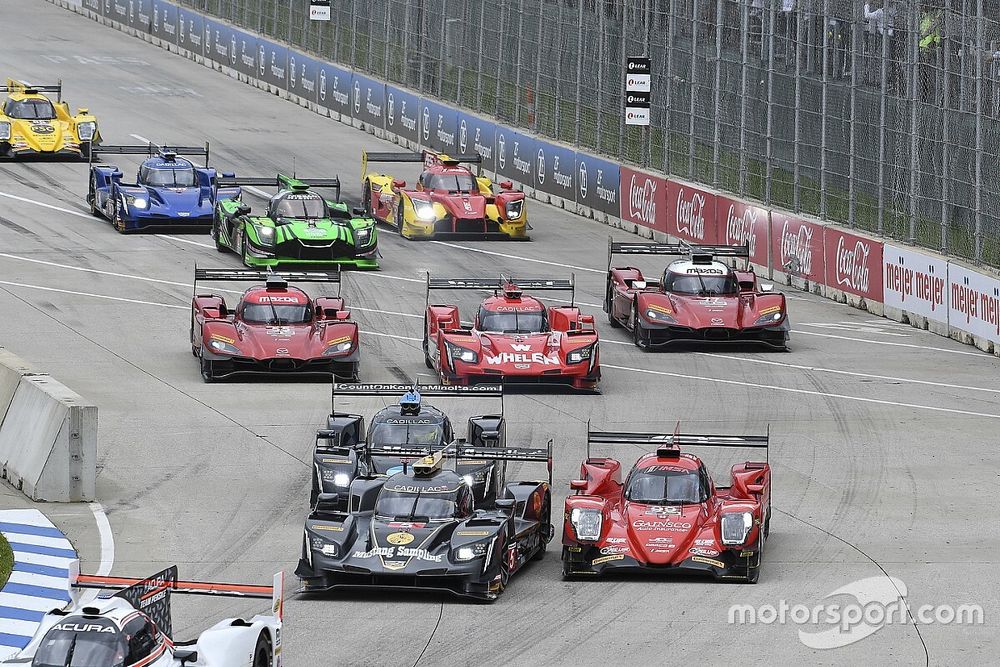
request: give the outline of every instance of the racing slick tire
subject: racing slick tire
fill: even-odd
[[[191,351],[193,356],[198,357],[199,355],[199,348],[195,345],[194,338],[194,317],[192,314],[189,336],[191,344]]]
[[[607,317],[611,328],[622,328],[622,323],[614,317],[612,308],[613,298],[613,290],[610,283],[607,288],[606,300],[607,308]]]
[[[217,251],[221,253],[227,251],[228,249],[221,241],[221,234],[220,223],[217,214],[213,219],[211,234]]]
[[[259,636],[253,654],[252,667],[271,667],[273,660],[273,647],[269,636],[266,632],[262,632]]]
[[[542,532],[542,537],[539,548],[533,555],[531,559],[535,561],[543,560],[547,549],[547,544],[552,535],[553,530],[551,522],[550,495],[546,494],[540,514],[542,521],[540,528]]]
[[[88,191],[87,200],[90,210],[91,215],[95,217],[103,217],[101,212],[96,205],[96,175],[92,174],[90,181],[90,186]]]
[[[648,333],[644,334],[640,325],[636,300],[633,300],[630,311],[630,319],[632,323],[632,336],[634,345],[638,348],[644,351],[649,351],[649,342]]]
[[[362,206],[368,214],[374,219],[375,217],[372,202],[372,191],[370,182],[366,181],[365,186],[363,191]]]
[[[241,229],[238,235],[239,242],[238,243],[238,253],[244,266],[252,268],[248,260],[247,247],[246,234],[245,229]]]
[[[213,370],[211,361],[205,358],[202,353],[200,356],[200,369],[203,380],[207,383],[212,383],[216,381],[216,377]]]
[[[424,355],[424,363],[428,369],[434,370],[433,360],[431,358],[429,354],[429,340],[426,332],[427,330],[427,324],[426,317],[425,315],[424,324],[424,334],[422,343],[422,347]]]
[[[747,558],[748,563],[745,583],[752,584],[756,584],[759,580],[762,561],[763,551],[765,540],[759,537],[757,541],[752,548],[755,553],[755,557]],[[755,560],[755,564],[751,565],[748,561]]]
[[[396,209],[395,224],[400,235],[404,238],[411,240],[404,232],[404,220],[402,200]]]
[[[125,233],[125,225],[120,197],[115,197],[112,215],[112,223],[115,229],[120,233]]]

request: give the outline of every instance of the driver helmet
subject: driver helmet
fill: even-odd
[[[415,391],[410,391],[403,395],[399,402],[400,408],[401,415],[414,415],[419,414],[420,410],[421,398],[419,392]]]

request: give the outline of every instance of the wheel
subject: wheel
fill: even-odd
[[[216,379],[212,367],[212,362],[201,355],[200,362],[201,374],[205,383],[213,383]]]
[[[241,229],[238,235],[239,239],[238,246],[239,248],[238,253],[242,260],[244,266],[252,268],[248,258],[246,236],[245,229]]]
[[[262,632],[257,641],[253,655],[252,667],[271,667],[273,660],[273,649],[269,635],[265,632]]]
[[[215,247],[218,252],[225,252],[228,250],[225,245],[221,241],[221,221],[217,214],[213,222],[211,234],[215,243]]]
[[[91,174],[90,185],[87,197],[87,201],[89,205],[91,215],[95,217],[102,217],[101,210],[97,207],[96,190],[97,190],[96,183],[96,175]]]
[[[429,353],[429,341],[427,333],[427,326],[426,317],[425,315],[424,326],[424,334],[422,344],[425,365],[429,369],[434,370],[434,366],[433,361]]]
[[[125,224],[120,197],[116,196],[114,202],[112,224],[119,233],[125,233]]]
[[[632,323],[632,332],[633,342],[635,346],[644,351],[648,351],[648,341],[647,337],[643,335],[641,326],[640,326],[636,300],[633,300],[630,310],[630,319]]]
[[[317,481],[314,475],[312,482],[309,504],[310,509],[315,508],[319,493]]]
[[[621,322],[616,319],[613,314],[613,289],[609,283],[607,288],[606,301],[608,310],[607,315],[609,323],[612,328],[621,328],[622,326]]]
[[[759,580],[763,554],[764,540],[759,537],[753,548],[755,555],[746,559],[748,563],[746,578],[746,583],[751,584],[756,584]],[[749,561],[756,561],[752,566]]]
[[[371,217],[375,218],[375,213],[372,201],[372,194],[370,181],[366,183],[363,194],[362,206]]]
[[[769,537],[769,526],[771,515],[771,509],[769,503],[763,526],[763,531],[765,538]]]
[[[195,345],[194,336],[194,319],[193,314],[191,318],[190,332],[189,336],[191,345],[191,351],[193,356],[198,357],[199,353],[199,348]]]
[[[408,238],[404,232],[404,223],[403,206],[401,201],[400,204],[397,206],[395,218],[395,224],[397,228],[400,235],[404,238]]]
[[[547,493],[540,513],[544,524],[539,529],[544,532],[541,541],[541,545],[537,552],[532,556],[532,560],[538,561],[543,559],[547,549],[547,545],[552,531],[551,522],[550,499]]]

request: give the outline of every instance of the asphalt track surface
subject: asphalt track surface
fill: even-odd
[[[1000,525],[988,500],[999,483],[995,466],[1000,360],[969,347],[813,296],[790,292],[794,350],[788,354],[734,350],[648,354],[631,347],[620,330],[610,330],[600,311],[608,227],[530,200],[531,244],[413,243],[382,233],[382,272],[347,275],[343,290],[363,331],[363,380],[398,381],[423,371],[420,344],[424,269],[442,275],[577,275],[579,301],[599,319],[604,371],[603,396],[531,394],[508,397],[510,441],[538,446],[555,438],[554,507],[559,508],[582,459],[588,419],[598,428],[672,429],[677,418],[690,430],[754,434],[771,426],[774,514],[761,581],[755,586],[686,579],[623,578],[566,583],[559,580],[558,540],[544,559],[520,573],[496,605],[474,605],[435,595],[355,593],[323,597],[288,596],[284,640],[286,665],[512,663],[638,664],[678,662],[827,663],[945,663],[992,660],[1000,650],[996,588]],[[4,163],[0,165],[0,342],[93,401],[100,407],[99,498],[107,512],[115,541],[114,574],[143,576],[176,562],[183,577],[266,583],[275,570],[285,569],[292,589],[310,483],[311,436],[330,409],[329,385],[317,383],[203,383],[187,342],[193,265],[237,267],[235,255],[218,255],[205,235],[122,235],[87,213],[85,165]],[[360,149],[392,150],[387,143],[42,1],[8,0],[0,8],[2,73],[44,83],[61,77],[71,106],[87,106],[98,116],[107,143],[130,143],[135,137],[189,144],[211,141],[214,165],[245,175],[267,175],[294,167],[303,176],[341,175],[346,198],[358,200]],[[832,651],[815,651],[799,642],[796,624],[730,625],[729,605],[820,604],[829,593],[856,580],[888,575],[906,582],[910,604],[982,604],[984,626],[890,624],[863,641]],[[174,598],[176,636],[192,636],[221,616],[262,611],[252,601]],[[87,573],[99,567],[100,539],[87,506],[46,508],[80,548]],[[439,403],[459,420],[491,406],[453,401]],[[544,469],[511,467],[508,478],[539,478]],[[344,406],[370,414],[381,404],[359,401]],[[0,498],[11,505],[21,501],[6,487]],[[619,451],[627,466],[642,452]],[[468,313],[475,298],[459,300]]]

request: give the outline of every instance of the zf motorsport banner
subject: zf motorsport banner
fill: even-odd
[[[256,77],[259,70],[258,63],[258,44],[256,36],[233,28],[231,37],[230,52],[230,62],[229,66],[241,74],[251,77]]]
[[[204,55],[203,44],[203,32],[204,22],[202,16],[199,14],[183,8],[178,8],[178,17],[177,44],[179,48],[201,55]]]
[[[436,151],[451,154],[456,153],[458,129],[458,112],[444,105],[428,99],[420,99],[420,141],[426,146]]]
[[[419,125],[419,97],[413,94],[396,87],[387,85],[385,89],[385,107],[386,129],[414,143],[419,143],[420,130]]]
[[[273,86],[283,89],[287,89],[288,72],[287,67],[288,51],[287,47],[260,39],[258,43],[258,78]]]
[[[565,147],[536,140],[535,145],[536,162],[535,167],[535,187],[542,191],[571,201],[575,200],[576,151]]]
[[[177,44],[178,34],[178,10],[176,6],[170,3],[159,0],[153,0],[153,13],[151,34],[158,38],[169,42],[173,44]]]
[[[497,128],[496,124],[473,115],[464,113],[458,113],[458,154],[463,155],[478,153],[482,159],[481,164],[484,170],[496,172],[496,140]]]
[[[385,85],[375,79],[355,73],[353,79],[351,99],[352,105],[351,115],[355,118],[375,127],[384,128],[385,104]]]
[[[518,133],[502,126],[497,126],[496,135],[496,173],[507,178],[532,186],[534,182],[534,140],[530,137]]]
[[[299,96],[312,102],[317,102],[317,82],[319,63],[314,59],[295,51],[288,50],[288,92]]]
[[[352,115],[351,89],[352,77],[349,71],[327,63],[320,63],[318,78],[318,103],[332,111],[348,117]]]
[[[584,153],[577,153],[576,161],[577,167],[576,187],[577,191],[576,202],[581,205],[615,216],[620,215],[619,204],[619,181],[620,169],[619,164]]]

